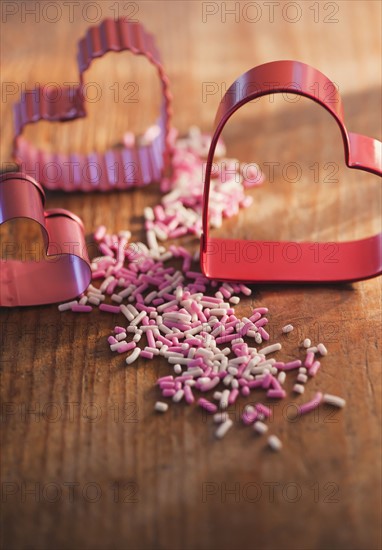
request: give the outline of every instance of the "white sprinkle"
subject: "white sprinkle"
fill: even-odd
[[[293,390],[295,393],[302,394],[304,393],[305,389],[304,385],[300,384],[296,384],[293,386]]]
[[[132,322],[131,320],[130,326],[137,326],[147,315],[146,311],[141,311],[133,320]]]
[[[233,425],[233,421],[230,419],[228,419],[220,425],[217,429],[215,433],[215,436],[219,439],[223,438],[227,432],[232,426]]]
[[[173,402],[180,402],[182,399],[184,395],[184,390],[180,389],[173,395],[172,401],[173,399]]]
[[[228,389],[224,390],[223,390],[220,401],[220,404],[219,402],[220,409],[226,409],[228,406],[228,399],[230,394],[230,390]]]
[[[233,296],[229,298],[229,302],[232,304],[236,305],[240,302],[240,298],[236,296]]]
[[[306,353],[313,352],[313,353],[317,353],[318,349],[318,348],[314,346],[306,349]]]
[[[309,338],[305,338],[307,339],[304,339],[303,343],[303,347],[306,348],[310,348],[311,346],[311,340]]]
[[[342,398],[334,395],[328,394],[324,394],[323,397],[323,402],[327,404],[341,408],[342,408],[346,405],[346,401]]]
[[[175,374],[180,374],[182,373],[182,369],[181,365],[177,363],[177,364],[174,365],[174,370]]]
[[[308,379],[307,375],[303,373],[299,373],[297,377],[297,381],[303,384],[305,384],[308,380]]]
[[[215,414],[213,418],[215,423],[219,423],[226,422],[229,418],[229,417],[228,413],[224,412],[219,412]]]
[[[328,352],[328,351],[324,344],[323,343],[319,343],[317,347],[317,350],[322,356],[326,356]]]
[[[88,301],[88,297],[87,296],[83,296],[79,301],[79,304],[82,305],[86,305]]]
[[[114,302],[121,303],[123,298],[120,295],[116,294],[112,294],[111,298]]]
[[[138,343],[141,339],[142,334],[141,336],[141,334],[137,332],[134,336],[133,338],[133,342]]]
[[[255,422],[253,426],[254,430],[260,434],[263,434],[267,432],[268,430],[268,426],[264,423],[258,420],[258,421]]]
[[[166,412],[168,409],[168,404],[163,402],[157,401],[155,404],[155,410],[159,412]]]
[[[145,297],[144,302],[146,305],[150,303],[151,303],[152,300],[156,298],[157,294],[157,290],[156,292],[155,290],[151,292]]]
[[[61,304],[58,306],[58,310],[61,312],[69,310],[75,305],[78,305],[78,301],[76,300],[73,301]]]
[[[116,340],[120,342],[121,341],[125,339],[126,339],[127,335],[126,332],[121,332],[123,333],[120,333],[116,335],[115,336]]]
[[[222,392],[218,391],[215,391],[213,395],[213,399],[218,400],[220,400],[222,396]]]
[[[276,343],[271,345],[270,345],[263,348],[259,350],[259,353],[265,355],[281,350],[282,346],[280,343]]]
[[[274,451],[278,451],[281,450],[282,446],[282,444],[280,440],[277,436],[273,435],[272,435],[268,437],[268,444],[270,448]]]
[[[131,354],[131,355],[126,358],[126,364],[130,365],[131,364],[138,359],[139,356],[141,352],[141,349],[138,347],[136,347]]]
[[[154,221],[155,219],[155,217],[153,209],[150,207],[145,207],[144,210],[144,216],[146,221]]]
[[[290,333],[294,328],[292,324],[288,324],[286,325],[282,328],[282,332],[285,334]]]
[[[307,369],[304,367],[300,367],[299,369],[299,373],[305,374],[307,373]]]
[[[280,371],[277,378],[280,383],[280,384],[284,384],[284,383],[286,379],[286,372],[284,371]]]

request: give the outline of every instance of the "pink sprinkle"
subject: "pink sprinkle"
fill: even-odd
[[[117,326],[114,329],[114,333],[116,334],[120,334],[126,331],[125,330],[123,327]]]
[[[71,307],[71,311],[74,312],[83,313],[87,313],[91,312],[93,308],[91,306],[83,305],[74,305]]]
[[[260,313],[262,315],[268,313],[268,308],[264,307],[260,307],[253,309],[253,313]]]
[[[192,404],[195,400],[191,387],[187,385],[185,385],[183,389],[184,389],[184,394],[185,400],[188,404]]]
[[[203,398],[199,398],[198,401],[199,406],[201,407],[210,413],[214,414],[215,413],[216,413],[218,409],[216,405],[208,400]]]
[[[162,377],[158,379],[157,380],[157,384],[158,384],[165,381],[173,381],[174,379],[175,378],[171,375],[167,375],[167,376]]]
[[[253,423],[256,419],[258,415],[258,412],[253,407],[249,406],[247,406],[244,411],[242,415],[242,420],[245,425],[249,425]]]
[[[262,380],[262,388],[267,389],[270,387],[272,379],[273,378],[271,374],[267,373]]]
[[[263,384],[263,378],[259,378],[259,379],[252,380],[248,382],[247,383],[247,387],[251,389],[262,387],[264,387]]]
[[[302,364],[301,360],[295,360],[290,362],[283,364],[285,363],[281,363],[277,362],[272,366],[274,366],[280,370],[287,371],[299,368]]]
[[[317,373],[321,365],[320,361],[315,361],[309,369],[308,372],[309,376],[310,376],[314,377]]]
[[[234,404],[239,394],[239,390],[236,388],[235,388],[231,390],[228,399],[228,404],[230,405]]]
[[[256,410],[263,415],[268,418],[271,416],[272,416],[272,412],[270,408],[260,403],[257,403],[255,406]]]
[[[103,311],[116,314],[120,313],[120,307],[107,304],[101,303],[99,307],[100,310]]]
[[[314,354],[313,352],[308,352],[306,355],[305,364],[304,362],[305,367],[309,368],[312,367],[314,360],[315,355]]]
[[[94,234],[94,239],[97,241],[101,241],[104,237],[106,233],[107,228],[103,225],[99,226]]]
[[[320,404],[322,400],[323,395],[321,392],[317,392],[315,396],[312,400],[301,405],[298,410],[300,415],[306,414],[307,413],[317,408]]]
[[[258,330],[259,334],[261,335],[262,339],[268,341],[270,337],[268,333],[265,331],[263,327],[259,327]]]
[[[265,326],[269,322],[267,318],[265,316],[254,323],[257,328],[259,328]]]
[[[286,392],[283,390],[273,389],[269,389],[267,392],[267,397],[271,398],[282,399],[286,397]]]
[[[260,312],[255,312],[251,317],[250,315],[249,320],[254,323],[255,323],[261,318],[261,314]]]
[[[118,341],[115,337],[111,336],[108,337],[108,342],[110,345],[115,344],[119,343],[118,342]]]
[[[135,348],[137,343],[133,342],[126,343],[128,342],[122,344],[117,348],[118,353],[123,353]]]
[[[167,389],[163,389],[162,394],[165,397],[170,397],[174,396],[176,392],[175,389],[169,389],[165,388]]]
[[[241,394],[244,396],[248,396],[250,393],[250,388],[247,386],[242,386],[241,390]]]

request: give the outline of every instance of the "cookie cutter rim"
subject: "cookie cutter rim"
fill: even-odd
[[[381,176],[381,142],[376,139],[347,131],[340,94],[332,81],[315,68],[297,61],[284,60],[267,63],[251,69],[239,77],[229,88],[220,102],[215,121],[215,127],[207,159],[204,184],[203,207],[203,230],[201,238],[200,257],[201,269],[206,277],[227,280],[238,280],[244,282],[305,282],[309,283],[332,282],[350,282],[369,278],[382,274],[382,233],[360,240],[332,243],[319,243],[307,242],[293,243],[289,241],[249,241],[241,239],[222,239],[209,237],[209,196],[212,165],[217,142],[223,129],[230,118],[241,106],[260,97],[276,93],[287,93],[298,94],[313,100],[325,108],[335,119],[341,131],[345,152],[345,160],[348,167],[365,171]],[[293,262],[278,253],[276,258],[269,255],[269,249],[264,248],[271,246],[299,244],[304,261]],[[319,246],[319,252],[324,253],[328,245],[335,244],[338,248],[338,262],[318,263],[313,261],[309,248],[314,244]],[[322,86],[332,86],[335,91],[335,100],[333,104],[312,94],[309,87],[318,82]],[[253,243],[260,252],[261,260],[256,262],[248,255],[248,243]],[[232,254],[239,255],[239,261],[231,262],[223,261],[223,250],[232,259]],[[253,84],[257,85],[254,91],[246,93],[246,88]],[[230,251],[223,248],[230,242]],[[274,85],[271,90],[269,83]],[[232,243],[235,249],[232,253]]]
[[[0,260],[0,306],[5,307],[42,305],[69,300],[74,298],[86,290],[91,280],[91,269],[86,246],[83,224],[79,217],[67,210],[57,208],[44,211],[45,195],[42,185],[25,173],[15,172],[0,175],[0,225],[19,219],[29,219],[40,226],[46,256],[38,261],[26,261],[10,258]],[[68,244],[72,248],[78,247],[78,251],[62,252]],[[60,251],[53,250],[56,246]]]
[[[172,115],[171,103],[172,97],[169,87],[169,80],[164,70],[154,38],[139,22],[134,22],[123,19],[105,19],[98,25],[88,28],[84,37],[79,40],[77,59],[80,81],[79,86],[73,88],[61,86],[62,95],[59,101],[48,101],[48,89],[44,86],[38,86],[34,90],[22,92],[19,102],[14,105],[14,127],[13,158],[23,171],[43,183],[46,188],[68,191],[106,191],[146,185],[154,181],[159,181],[169,162],[171,147],[170,123]],[[84,81],[83,76],[93,61],[112,51],[116,52],[129,51],[135,55],[144,55],[156,69],[161,83],[162,93],[162,100],[159,117],[156,124],[160,131],[150,142],[119,149],[110,149],[102,153],[76,154],[57,154],[48,152],[33,146],[21,135],[25,126],[43,120],[51,122],[65,122],[86,117],[86,103],[83,92]],[[52,179],[47,177],[47,169],[52,163],[61,169],[59,177]],[[82,176],[85,172],[90,176],[84,184]]]

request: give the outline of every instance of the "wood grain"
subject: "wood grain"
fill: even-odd
[[[381,279],[343,286],[254,286],[252,297],[241,302],[238,312],[246,315],[255,304],[270,307],[271,339],[283,338],[286,358],[294,358],[302,336],[325,342],[330,351],[317,378],[310,382],[310,393],[319,388],[345,397],[347,409],[332,416],[328,408],[294,422],[288,420],[289,410],[276,405],[272,429],[285,443],[281,455],[266,451],[263,440],[238,424],[221,443],[214,439],[212,423],[193,407],[173,406],[165,417],[152,413],[158,394],[154,386],[157,375],[168,373],[168,366],[159,360],[125,369],[122,358],[110,354],[105,339],[118,319],[97,311],[88,316],[58,313],[56,306],[5,310],[1,311],[2,471],[2,545],[4,549],[161,549],[172,550],[307,549],[380,550],[380,435],[381,359],[380,322]],[[155,34],[172,83],[176,127],[182,132],[195,123],[209,132],[222,90],[247,68],[275,59],[298,59],[316,66],[336,82],[342,94],[349,130],[381,138],[380,2],[364,1],[328,3],[340,7],[334,23],[325,22],[324,3],[298,2],[302,19],[291,24],[278,8],[271,23],[265,4],[257,1],[263,12],[257,24],[248,21],[256,12],[243,13],[244,2],[238,3],[238,16],[223,16],[223,2],[137,2],[137,17]],[[265,239],[345,239],[369,235],[380,229],[380,188],[376,177],[345,169],[339,131],[329,116],[308,102],[264,101],[248,106],[232,120],[225,134],[229,155],[247,161],[281,163],[274,179],[253,192],[255,206],[226,223],[221,232]],[[128,126],[137,130],[155,118],[157,103],[155,76],[146,62],[125,54],[94,63],[87,77],[102,88],[102,99],[89,107],[89,119],[61,126],[41,124],[29,132],[33,139],[53,150],[101,149],[119,140]],[[77,80],[75,61],[76,40],[89,24],[80,9],[71,23],[63,1],[61,21],[54,23],[23,15],[21,10],[35,2],[21,2],[17,14],[4,19],[1,40],[2,91],[49,81],[58,83]],[[156,185],[142,191],[104,194],[47,193],[47,207],[66,207],[82,217],[89,235],[102,222],[113,232],[127,227],[142,239],[142,208],[161,199]],[[1,168],[11,161],[12,105],[18,94],[3,94],[1,106]],[[113,83],[138,83],[139,104],[125,103],[108,89]],[[302,177],[294,184],[281,175],[286,163],[298,162]],[[111,16],[117,4],[122,14],[128,2],[98,2],[103,16]],[[326,181],[328,162],[338,166],[337,182]],[[287,337],[281,337],[280,330],[289,321],[297,328]],[[214,94],[203,98],[206,83],[215,83]],[[321,173],[315,184],[312,164],[318,162]],[[320,5],[319,22],[314,23],[313,3]],[[208,3],[217,13],[202,20]],[[232,414],[238,416],[244,400]]]

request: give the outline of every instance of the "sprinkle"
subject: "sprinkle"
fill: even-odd
[[[308,378],[305,373],[299,373],[297,377],[297,381],[303,384],[305,384],[307,382]]]
[[[280,343],[276,343],[271,345],[270,345],[263,348],[259,350],[259,353],[265,355],[281,350],[282,347]]]
[[[264,423],[261,421],[257,420],[253,425],[253,427],[256,432],[260,434],[264,434],[265,433],[268,431],[268,426]]]
[[[311,346],[311,340],[309,338],[305,338],[307,339],[304,339],[303,343],[303,347],[306,348],[310,348]]]
[[[126,364],[130,365],[131,364],[135,361],[137,360],[140,355],[141,351],[139,347],[135,348],[131,355],[126,358]]]
[[[73,309],[72,308],[72,307],[78,305],[78,301],[76,300],[61,304],[58,306],[58,310],[61,312],[62,312]]]
[[[185,400],[188,404],[192,404],[195,400],[192,390],[190,386],[191,385],[184,385],[184,394]],[[187,384],[187,382],[191,382],[191,380],[189,380],[184,383]]]
[[[305,390],[305,389],[304,385],[300,384],[295,384],[293,387],[293,392],[300,394],[303,394]]]
[[[315,355],[314,354],[312,351],[309,351],[306,356],[305,362],[304,363],[305,367],[309,368],[312,367],[314,360]]]
[[[215,437],[219,439],[223,438],[231,427],[232,427],[233,423],[234,422],[230,419],[225,420],[227,421],[222,422],[215,432]]]
[[[282,329],[282,332],[285,334],[292,332],[294,329],[293,325],[289,324],[285,325]]]
[[[270,448],[274,451],[280,451],[282,447],[282,444],[280,440],[277,436],[273,435],[272,435],[268,437],[268,444]]]
[[[179,389],[174,395],[172,399],[173,399],[174,402],[180,402],[183,398],[184,394],[184,390],[183,389]]]
[[[296,360],[286,363],[275,363],[275,367],[280,370],[285,371],[293,370],[298,368],[302,366],[301,360]]]
[[[346,405],[346,401],[342,398],[334,395],[328,394],[324,394],[323,397],[322,401],[327,404],[337,407],[342,408]]]
[[[218,410],[216,405],[206,399],[202,398],[201,397],[198,401],[199,406],[206,410],[206,411],[214,414]]]
[[[321,356],[326,356],[328,352],[328,351],[324,344],[323,343],[319,343],[317,347],[317,351],[319,352]]]
[[[224,422],[229,419],[229,417],[228,413],[224,412],[218,412],[213,416],[215,424],[216,423],[220,423]]]
[[[155,404],[155,410],[159,412],[166,412],[168,409],[168,404],[163,402],[157,401]]]
[[[306,413],[310,412],[315,409],[320,405],[323,396],[321,392],[317,392],[314,398],[310,401],[300,406],[299,406],[298,410],[300,415],[306,414]]]
[[[309,369],[308,372],[309,376],[310,376],[314,377],[317,373],[321,365],[322,364],[318,361],[315,361]]]

